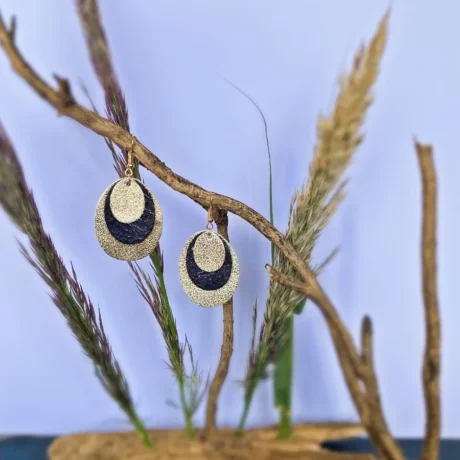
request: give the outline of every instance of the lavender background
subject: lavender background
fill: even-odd
[[[369,38],[387,6],[387,1],[269,0],[122,2],[100,1],[115,63],[127,99],[133,132],[175,171],[207,188],[234,196],[268,216],[266,152],[261,121],[253,106],[223,79],[229,79],[249,93],[260,104],[268,121],[273,152],[276,226],[285,228],[290,197],[306,176],[315,136],[315,117],[333,107],[337,75],[346,68],[362,39]],[[434,144],[440,184],[439,242],[439,282],[443,327],[443,435],[460,437],[459,289],[457,264],[460,259],[458,197],[460,162],[457,146],[460,68],[458,18],[460,6],[453,1],[393,1],[390,41],[366,129],[367,137],[349,174],[351,178],[347,200],[321,240],[317,260],[338,244],[342,252],[320,279],[357,339],[361,316],[370,312],[375,322],[376,361],[384,404],[391,428],[398,436],[420,436],[424,422],[420,373],[424,332],[419,259],[420,183],[411,136]],[[129,380],[140,413],[152,427],[180,426],[182,415],[164,403],[177,397],[177,389],[163,360],[167,357],[159,330],[132,282],[127,265],[110,259],[100,250],[93,231],[93,214],[99,195],[115,178],[110,156],[101,138],[57,114],[13,74],[4,56],[0,54],[0,116],[20,155],[46,225],[66,261],[73,260],[82,283],[100,308],[116,354]],[[97,429],[119,429],[127,426],[122,413],[102,390],[93,373],[92,366],[66,328],[63,318],[52,304],[40,279],[20,255],[15,240],[16,230],[0,212],[0,433],[58,433]],[[52,71],[70,77],[78,100],[85,101],[78,83],[84,81],[100,108],[103,98],[91,68],[73,3],[51,0],[0,0],[3,16],[18,14],[18,44],[34,67],[50,80]],[[204,227],[206,215],[194,202],[168,189],[151,174],[143,174],[162,206],[165,218],[162,246],[165,252],[167,281],[180,333],[187,335],[204,370],[214,370],[218,359],[222,326],[221,309],[202,309],[190,303],[180,289],[176,267],[180,249],[191,234]],[[357,417],[345,387],[323,319],[311,304],[296,321],[294,420],[352,420]],[[270,244],[240,218],[230,217],[230,237],[241,262],[242,281],[235,297],[235,350],[228,379],[220,401],[219,424],[236,424],[242,409],[242,391],[237,381],[243,377],[250,338],[252,304],[258,296],[261,315],[268,286],[264,265],[270,258]],[[259,387],[249,419],[250,425],[275,422],[271,381]],[[203,423],[203,407],[195,419]]]

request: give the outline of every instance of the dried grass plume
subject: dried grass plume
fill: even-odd
[[[319,116],[317,123],[317,141],[310,165],[308,178],[300,190],[294,192],[290,209],[288,226],[286,237],[305,261],[311,266],[312,251],[319,236],[345,196],[346,181],[343,176],[363,138],[362,128],[367,111],[373,100],[372,89],[377,78],[387,38],[389,14],[387,12],[382,19],[368,46],[362,46],[355,56],[351,70],[339,77],[339,91],[332,113],[328,116]],[[246,378],[246,389],[247,395],[253,392],[253,387],[264,372],[266,365],[274,360],[283,344],[286,332],[286,320],[296,312],[300,312],[306,299],[304,295],[275,282],[271,282],[258,349],[252,358]],[[297,273],[282,253],[275,247],[274,269],[290,278],[299,279]],[[317,275],[324,263],[314,269]]]

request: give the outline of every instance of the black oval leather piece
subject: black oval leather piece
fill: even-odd
[[[142,189],[144,196],[144,202],[145,204],[143,213],[139,219],[131,223],[124,223],[117,220],[113,214],[110,205],[110,199],[112,191],[116,184],[114,184],[107,194],[105,201],[104,212],[106,225],[111,235],[119,242],[125,244],[138,244],[145,240],[151,233],[153,229],[155,221],[155,211],[153,199],[147,188],[141,182],[136,182]]]
[[[190,279],[197,287],[208,291],[220,289],[228,282],[232,271],[232,258],[228,247],[228,243],[221,237],[219,236],[224,244],[225,254],[223,265],[217,271],[210,272],[202,270],[196,263],[194,259],[193,248],[198,237],[204,233],[204,231],[194,237],[187,250],[186,261],[187,272]]]

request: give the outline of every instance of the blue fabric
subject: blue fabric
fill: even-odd
[[[46,452],[54,437],[19,437],[13,438],[0,442],[0,460],[47,460]],[[374,452],[368,440],[364,439],[353,439],[351,440],[328,443],[327,446],[330,450],[337,452],[358,452],[363,453],[370,452]],[[444,440],[441,446],[441,456],[440,460],[458,460],[460,457],[460,441],[448,440]],[[419,458],[419,454],[421,447],[421,442],[418,440],[402,440],[401,443],[408,460],[415,460]]]
[[[15,438],[10,438],[1,442],[0,443],[0,460],[47,460],[47,450],[54,438],[52,437],[19,437]]]

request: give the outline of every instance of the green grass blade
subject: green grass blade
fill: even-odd
[[[288,439],[292,433],[291,410],[293,379],[293,336],[294,316],[291,316],[286,322],[286,340],[275,362],[274,383],[274,398],[275,406],[279,412],[278,439]]]
[[[268,131],[268,125],[265,116],[260,108],[253,98],[240,88],[229,80],[225,79],[225,81],[234,87],[238,91],[248,99],[258,111],[262,119],[264,126],[264,130],[267,152],[268,156],[269,176],[269,207],[270,221],[273,226],[274,224],[273,194],[272,162],[271,152]],[[275,247],[272,242],[271,247],[271,253],[272,265],[274,264],[275,252]]]
[[[306,299],[305,299],[296,306],[294,310],[294,313],[298,315],[299,314],[301,314],[304,308],[306,303]]]
[[[164,300],[165,313],[166,313],[168,320],[173,327],[175,325],[175,321],[169,300],[164,275],[164,269],[162,259],[159,250],[155,250],[149,255],[159,280],[160,293]],[[189,439],[195,439],[195,429],[193,423],[193,414],[188,406],[186,396],[186,384],[184,375],[176,375],[179,388],[180,402],[181,409],[183,413],[185,422],[187,435]]]
[[[274,383],[275,387],[275,403],[278,408],[278,404],[284,407],[287,400],[289,401],[288,408],[288,415],[290,412],[290,406],[292,382],[292,326],[288,326],[288,336],[291,340],[288,339],[290,345],[284,348],[277,363],[277,368],[278,372],[275,373]],[[225,80],[250,101],[258,111],[263,121],[268,160],[269,174],[269,182],[268,186],[269,200],[269,209],[270,223],[274,225],[273,181],[272,164],[272,159],[268,131],[268,125],[265,117],[261,109],[255,101],[244,91],[232,82]],[[257,376],[251,389],[246,395],[243,413],[237,432],[240,436],[242,434],[254,392],[260,378]],[[273,266],[275,262],[275,247],[273,243],[271,245],[271,262]],[[290,419],[289,421],[289,432],[290,430]],[[292,320],[288,322],[291,324]]]

